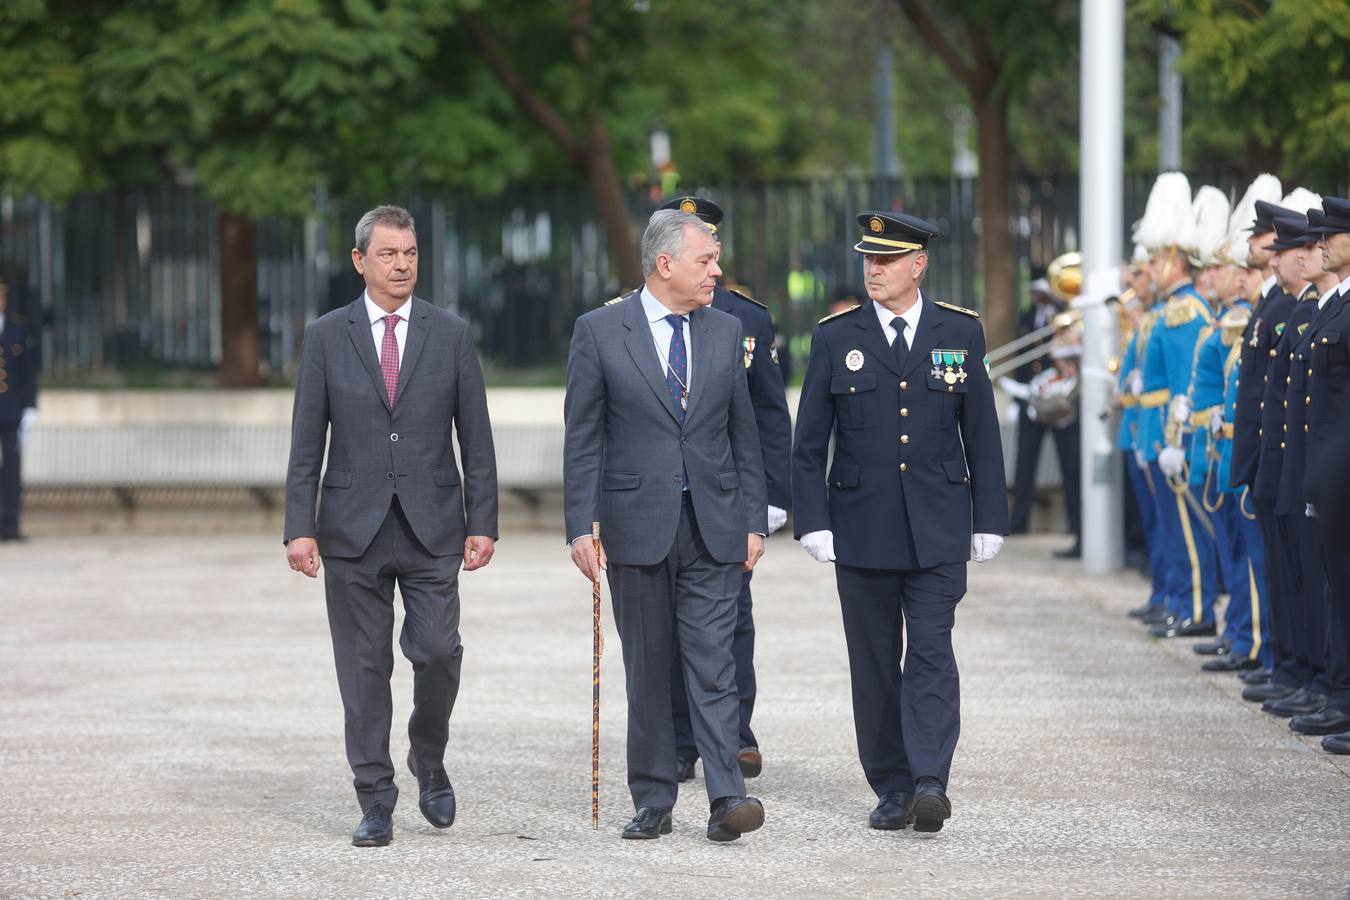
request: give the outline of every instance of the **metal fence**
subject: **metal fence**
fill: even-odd
[[[58,209],[29,198],[0,197],[0,268],[11,283],[11,307],[40,325],[45,372],[73,379],[102,371],[210,371],[221,359],[220,303],[215,205],[190,187],[167,187],[82,194]],[[548,368],[563,362],[575,317],[621,291],[611,272],[604,235],[584,186],[515,188],[495,196],[398,197],[417,217],[422,259],[418,295],[462,314],[473,324],[483,358],[500,369]],[[944,235],[934,246],[926,290],[960,305],[981,307],[979,243],[983,228],[973,179],[893,179],[833,177],[807,180],[728,184],[695,191],[716,199],[728,213],[721,231],[727,280],[745,285],[772,308],[788,346],[799,355],[817,318],[838,286],[861,282],[854,216],[862,209],[902,209],[938,222]],[[305,323],[357,297],[362,285],[349,260],[352,229],[365,204],[318,197],[315,214],[303,220],[261,220],[257,224],[261,375],[283,381],[293,372]],[[1074,176],[1014,182],[1010,228],[1020,285],[1029,266],[1077,246],[1078,181]],[[1128,177],[1125,194],[1125,225],[1140,215],[1152,175]],[[646,192],[632,191],[628,202],[635,233],[657,202]],[[1232,190],[1234,178],[1211,181]]]

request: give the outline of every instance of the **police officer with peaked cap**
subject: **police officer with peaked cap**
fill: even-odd
[[[815,560],[833,561],[850,663],[855,726],[862,768],[879,801],[868,820],[873,829],[939,831],[952,810],[945,788],[959,731],[959,682],[951,638],[956,606],[966,591],[966,562],[993,559],[1009,526],[1003,458],[993,392],[985,365],[986,341],[976,312],[935,300],[920,290],[936,225],[906,214],[867,212],[857,217],[863,233],[853,249],[862,254],[869,302],[822,320],[813,337],[797,418],[792,470],[795,534]],[[835,452],[827,475],[826,464],[832,438]]]
[[[791,423],[786,400],[784,381],[778,362],[772,317],[765,305],[743,292],[718,285],[714,291],[712,306],[741,320],[743,358],[762,451],[767,487],[769,529],[773,531],[785,524],[789,502]],[[753,572],[745,572],[739,598],[733,644],[739,704],[740,751],[737,758],[744,778],[757,777],[762,771],[762,755],[750,722],[755,704],[757,689],[753,660],[755,636],[750,585]],[[683,673],[677,653],[673,658],[671,685],[677,756],[677,777],[681,783],[693,777],[698,754],[694,739]],[[658,208],[690,212],[704,221],[715,236],[724,216],[722,209],[709,199],[690,196],[674,198]]]

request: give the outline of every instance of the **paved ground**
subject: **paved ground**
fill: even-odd
[[[761,695],[756,719],[767,770],[753,785],[768,810],[765,829],[729,846],[706,842],[701,779],[676,810],[674,835],[653,843],[621,842],[617,832],[631,812],[623,780],[622,669],[612,628],[604,672],[602,824],[592,832],[589,819],[590,590],[567,563],[557,534],[511,533],[488,571],[464,576],[464,687],[454,716],[448,765],[460,799],[458,824],[443,834],[421,821],[406,775],[391,847],[358,851],[347,844],[357,816],[342,751],[340,714],[319,584],[288,572],[274,533],[211,537],[52,537],[0,549],[0,759],[6,779],[6,848],[0,856],[0,895],[24,897],[453,896],[606,895],[743,896],[1344,896],[1350,883],[1350,767],[1239,700],[1232,677],[1203,676],[1186,644],[1150,642],[1122,614],[1143,592],[1135,576],[1088,580],[1071,564],[1049,562],[1046,539],[1013,539],[996,563],[973,569],[970,594],[958,611],[958,649],[963,673],[964,729],[950,784],[955,816],[940,835],[873,832],[864,826],[872,801],[856,761],[843,641],[831,573],[782,536],[774,538],[756,581]],[[402,659],[396,679],[396,722],[406,717],[410,687]],[[406,752],[406,735],[394,734],[394,759]]]

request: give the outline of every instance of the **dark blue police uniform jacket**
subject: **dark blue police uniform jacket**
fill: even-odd
[[[768,505],[787,510],[790,502],[790,462],[792,427],[785,394],[784,382],[774,348],[775,332],[771,314],[765,306],[741,293],[718,286],[714,291],[712,306],[738,318],[742,324],[744,360],[746,365],[748,386],[758,428],[766,478]]]
[[[916,569],[969,560],[971,532],[1003,535],[1009,524],[1002,450],[994,397],[984,361],[987,344],[976,313],[934,301],[920,293],[922,309],[916,334],[903,365],[897,365],[871,301],[823,320],[814,335],[798,410],[793,459],[792,485],[795,535],[831,529],[837,563],[876,569]],[[826,461],[832,435],[835,441],[833,462],[826,478]]]
[[[3,331],[0,331],[0,428],[18,428],[24,409],[36,406],[37,363],[36,344],[28,327],[16,321],[12,314],[5,317]]]

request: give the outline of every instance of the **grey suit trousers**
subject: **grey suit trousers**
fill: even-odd
[[[709,801],[746,794],[738,764],[739,740],[738,702],[732,645],[743,566],[739,563],[720,563],[711,556],[700,535],[691,500],[685,494],[674,543],[665,559],[653,565],[609,564],[608,577],[625,666],[628,712],[628,782],[635,808],[650,806],[673,809],[677,795],[675,739],[671,705],[671,667],[677,639],[689,695],[694,738],[703,766]]]
[[[344,708],[346,751],[362,811],[379,802],[392,811],[398,795],[389,748],[392,708],[390,681],[393,668],[394,587],[398,585],[406,613],[399,646],[414,668],[413,709],[408,726],[412,752],[420,772],[442,767],[449,721],[459,687],[463,651],[459,631],[460,609],[457,582],[463,555],[432,556],[415,536],[395,496],[381,528],[365,552],[356,558],[324,557],[327,606],[340,692]]]

